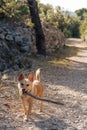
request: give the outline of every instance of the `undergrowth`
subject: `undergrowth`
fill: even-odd
[[[50,54],[48,54],[45,58],[44,56],[36,55],[25,56],[27,60],[28,62],[28,60],[33,62],[37,64],[37,62],[39,62],[43,64],[46,63],[56,64],[61,65],[70,65],[72,62],[67,58],[69,57],[77,55],[78,51],[78,48],[77,48],[73,46],[66,46],[66,45],[56,50],[54,53]]]

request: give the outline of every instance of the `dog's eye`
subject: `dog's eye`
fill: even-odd
[[[21,82],[21,86],[24,86],[23,82],[22,84]]]
[[[25,85],[28,86],[29,86],[29,84]]]

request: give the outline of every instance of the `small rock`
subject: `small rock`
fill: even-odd
[[[2,76],[2,80],[6,80],[10,78],[9,77],[7,74],[5,74]]]
[[[6,40],[11,41],[13,41],[13,39],[12,35],[7,35],[6,38]]]
[[[4,40],[5,38],[4,34],[0,34],[0,39]]]

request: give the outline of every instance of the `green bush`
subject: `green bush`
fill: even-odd
[[[0,13],[2,14],[2,18],[4,16],[12,18],[19,19],[21,20],[22,19],[24,15],[29,15],[29,10],[28,6],[27,6],[24,4],[23,4],[22,0],[19,0],[21,1],[17,3],[15,0],[6,0],[4,4],[1,5]]]

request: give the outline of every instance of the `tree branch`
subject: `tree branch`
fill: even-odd
[[[22,89],[23,94],[25,94],[34,98],[34,99],[46,102],[55,104],[59,105],[63,105],[65,104],[59,101],[56,101],[44,98],[41,98],[29,92],[24,89]]]

